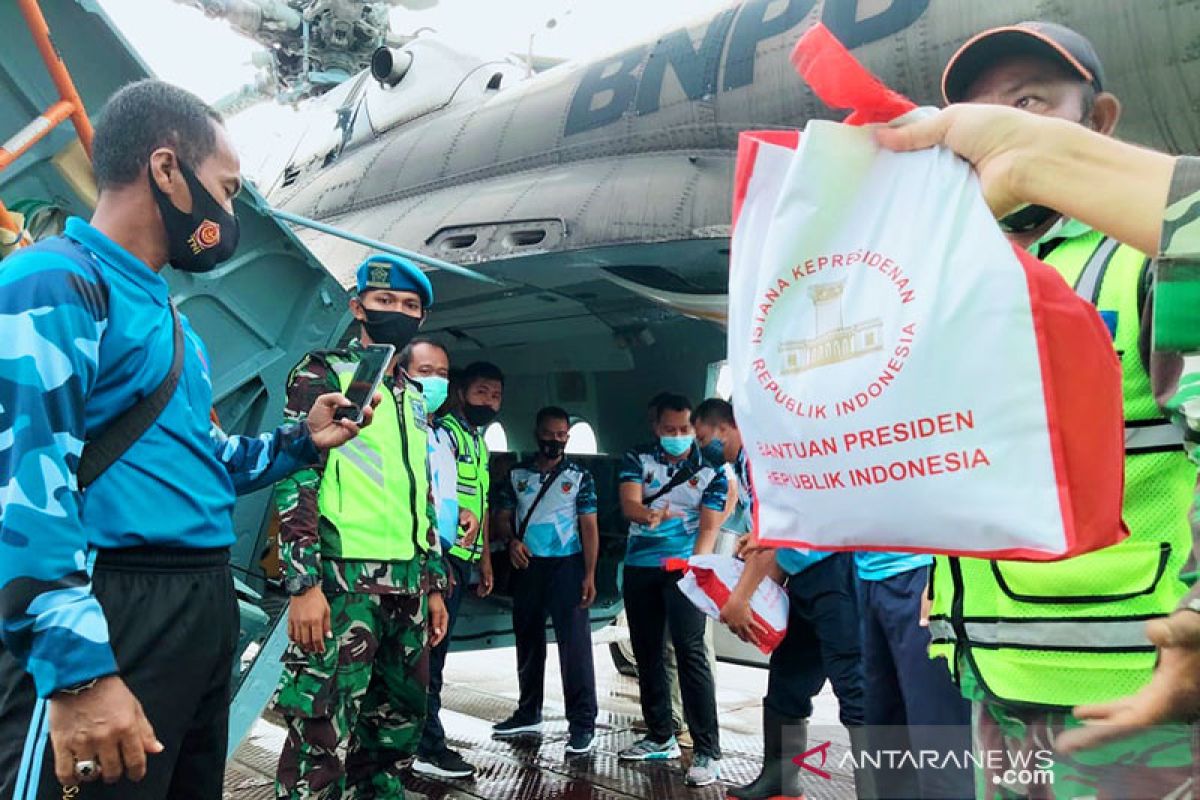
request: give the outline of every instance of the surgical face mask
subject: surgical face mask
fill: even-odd
[[[564,454],[566,443],[553,439],[538,439],[538,448],[541,455],[548,459],[556,459]]]
[[[674,457],[678,457],[687,453],[691,448],[694,442],[694,435],[690,435],[678,436],[659,436],[660,443],[664,450],[670,455]]]
[[[147,177],[162,218],[167,239],[169,263],[178,270],[194,273],[208,272],[232,256],[237,248],[240,232],[237,217],[230,213],[207,191],[191,169],[180,161],[176,163],[189,188],[192,199],[192,212],[184,212],[175,206],[168,195],[159,188],[148,169]]]
[[[474,427],[479,428],[490,424],[498,415],[498,411],[487,405],[466,404],[463,409],[463,414],[468,422]]]
[[[726,463],[726,459],[724,455],[724,442],[718,437],[714,436],[708,443],[701,448],[702,455],[710,462],[718,465]]]
[[[362,325],[373,342],[379,344],[391,344],[399,351],[405,347],[416,334],[421,323],[421,318],[411,316],[402,312],[377,310],[364,307],[366,318]]]
[[[422,389],[422,394],[425,400],[427,411],[432,414],[442,407],[447,398],[449,382],[447,378],[436,376],[426,376],[419,379]]]

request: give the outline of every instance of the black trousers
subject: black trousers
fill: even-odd
[[[473,565],[457,557],[447,554],[445,558],[449,570],[453,571],[455,583],[453,591],[445,600],[448,613],[447,633],[439,645],[430,651],[427,716],[417,752],[417,757],[436,758],[446,748],[444,728],[440,720],[441,694],[443,683],[443,672],[453,633],[463,598],[469,590],[468,583]]]
[[[789,618],[786,636],[770,657],[767,697],[764,702],[780,715],[789,718],[809,718],[813,712],[812,698],[819,693],[828,678],[839,701],[840,720],[847,728],[864,724],[862,650],[853,553],[835,553],[788,580]]]
[[[99,553],[93,577],[94,592],[103,608],[120,675],[140,703],[165,751],[149,757],[146,779],[136,784],[124,779],[113,785],[97,782],[81,786],[77,795],[66,795],[55,777],[53,751],[48,739],[47,702],[37,699],[32,680],[11,655],[0,650],[0,800],[61,800],[65,795],[84,800],[221,800],[228,733],[231,670],[238,637],[238,610],[226,550],[168,550],[148,547]]]
[[[547,617],[551,619],[557,642],[567,721],[572,732],[590,732],[594,730],[597,707],[591,634],[588,611],[580,607],[584,566],[582,554],[563,557],[531,558],[528,568],[512,572],[513,602],[513,629],[515,634],[520,697],[516,716],[524,723],[541,721],[547,648],[545,625]]]
[[[665,668],[665,637],[669,632],[675,651],[685,720],[694,742],[696,753],[719,758],[721,754],[715,695],[715,684],[704,647],[705,617],[682,593],[676,585],[682,574],[655,567],[638,567],[625,565],[623,580],[623,594],[632,645],[637,665],[642,712],[651,739],[662,742],[674,735],[669,684]]]

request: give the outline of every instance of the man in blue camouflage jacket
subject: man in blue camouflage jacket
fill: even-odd
[[[212,388],[207,350],[181,314],[176,326],[162,267],[205,273],[233,254],[239,233],[232,202],[240,187],[238,160],[216,113],[189,93],[155,80],[127,86],[110,100],[96,126],[93,167],[101,194],[91,223],[72,218],[64,235],[7,257],[0,268],[0,798],[221,798],[231,671],[238,631],[237,608],[228,561],[235,495],[269,485],[354,436],[358,427],[333,417],[346,398],[332,393],[319,398],[304,422],[257,437],[227,436],[211,423]],[[177,384],[152,425],[82,492],[79,467],[84,446],[159,386],[171,369],[178,340],[183,360]]]

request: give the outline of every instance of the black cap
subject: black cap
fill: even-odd
[[[1031,55],[1040,56],[1059,63],[1088,83],[1098,92],[1103,90],[1103,72],[1100,60],[1091,42],[1085,37],[1072,29],[1054,23],[1035,21],[1027,21],[985,31],[968,40],[951,58],[943,74],[942,85],[943,96],[947,103],[962,102],[972,84],[982,72],[1003,58],[1018,55]]]

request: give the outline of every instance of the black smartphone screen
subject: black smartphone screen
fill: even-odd
[[[348,419],[360,424],[363,417],[363,410],[368,404],[381,383],[387,368],[395,352],[393,345],[369,345],[361,351],[360,358],[350,384],[344,393],[353,406],[340,408],[335,414],[335,419]]]

